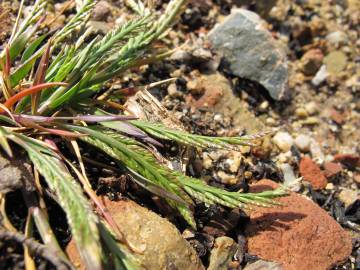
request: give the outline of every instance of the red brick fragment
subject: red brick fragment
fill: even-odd
[[[301,176],[303,176],[304,180],[308,181],[312,185],[315,190],[320,190],[326,187],[327,183],[327,179],[322,172],[319,166],[308,157],[304,157],[300,162],[300,164],[299,168]]]
[[[332,109],[330,113],[330,116],[331,118],[336,124],[341,125],[345,123],[346,117],[344,113],[340,113],[340,112],[334,109]]]
[[[338,174],[342,171],[343,168],[342,168],[341,164],[333,162],[326,162],[324,165],[324,175],[328,178],[332,177]]]
[[[250,213],[250,221],[245,230],[246,235],[248,238],[248,250],[250,254],[259,256],[261,259],[281,263],[284,270],[328,270],[348,259],[352,250],[352,243],[350,235],[326,212],[310,200],[303,196],[292,192],[289,196],[278,199],[284,205],[283,207],[261,208],[255,210]],[[276,188],[277,184],[269,180],[261,180],[250,188],[250,192],[258,192]]]

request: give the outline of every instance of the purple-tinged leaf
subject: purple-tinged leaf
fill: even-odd
[[[33,86],[43,83],[44,83],[47,69],[48,69],[49,60],[50,56],[51,40],[49,40],[46,46],[45,52],[44,53],[39,63],[33,82]],[[40,95],[42,95],[38,92],[31,95],[31,103],[32,113],[35,114],[37,113],[37,109],[40,101]]]
[[[101,124],[106,127],[113,129],[142,140],[148,143],[152,144],[156,146],[163,147],[161,143],[149,136],[144,132],[140,129],[131,124],[126,122],[115,121],[113,122],[102,122]]]
[[[49,134],[57,135],[63,137],[70,137],[75,138],[79,137],[86,136],[85,134],[81,134],[65,130],[50,128],[46,128],[40,125],[29,119],[24,119],[24,118],[19,121],[18,122],[24,126],[33,128],[41,131],[51,133]]]

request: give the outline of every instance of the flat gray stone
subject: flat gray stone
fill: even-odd
[[[243,9],[236,9],[220,24],[210,31],[208,37],[213,47],[221,54],[229,65],[230,70],[234,75],[257,82],[266,88],[273,99],[280,100],[288,97],[288,67],[285,53],[277,41],[273,38],[271,34],[264,26],[264,22],[256,13]]]

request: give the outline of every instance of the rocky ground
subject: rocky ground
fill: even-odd
[[[144,262],[152,269],[280,269],[287,270],[360,269],[360,147],[360,111],[359,34],[360,2],[352,0],[332,1],[308,0],[291,1],[285,0],[260,1],[234,0],[193,0],[189,5],[180,22],[163,42],[170,47],[179,47],[169,59],[143,68],[138,72],[129,72],[114,82],[112,88],[127,85],[142,85],[174,77],[178,78],[175,83],[151,90],[166,108],[181,121],[189,131],[206,135],[222,135],[249,134],[267,131],[271,132],[258,147],[243,147],[241,152],[207,151],[191,153],[186,172],[211,184],[231,190],[264,190],[282,183],[291,190],[291,195],[280,200],[286,206],[252,211],[228,210],[220,207],[199,205],[196,210],[198,231],[191,231],[184,222],[173,216],[157,200],[127,181],[120,171],[118,177],[92,167],[99,194],[106,194],[113,201],[124,197],[124,192],[133,200],[168,218],[172,224],[132,202],[124,201],[117,203],[107,201],[111,213],[122,211],[123,215],[115,218],[120,225],[125,220],[134,220],[124,228],[134,246],[145,249]],[[100,1],[90,22],[96,32],[105,33],[112,25],[123,22],[127,12],[121,1]],[[151,223],[155,231],[150,233],[144,226],[135,227],[139,216]],[[170,158],[176,156],[179,150],[170,144],[165,151]],[[67,20],[66,14],[57,18],[52,27],[56,28]],[[55,3],[54,15],[68,3]],[[76,261],[70,245],[68,249],[71,257]]]

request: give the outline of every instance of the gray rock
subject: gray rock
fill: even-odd
[[[278,263],[267,261],[261,260],[259,260],[255,262],[246,266],[244,269],[245,270],[283,270],[282,266]]]
[[[99,1],[96,5],[92,13],[92,19],[96,21],[99,21],[106,20],[106,19],[111,13],[111,8],[110,4],[106,1]]]
[[[194,50],[192,54],[194,56],[192,57],[198,58],[198,59],[203,61],[207,61],[211,60],[212,56],[211,52],[210,51],[203,48],[198,48]]]
[[[170,59],[176,61],[189,61],[191,58],[191,54],[188,52],[184,50],[180,49],[176,50],[171,56]]]
[[[233,239],[225,236],[224,237],[220,237],[215,240],[214,248],[212,249],[210,258],[210,262],[209,266],[206,270],[225,270],[229,269],[229,264],[232,260],[232,258],[236,252],[237,250],[237,245]]]
[[[13,191],[22,187],[26,187],[27,191],[32,189],[30,182],[34,178],[31,174],[31,168],[21,156],[17,156],[17,158],[13,158],[9,159],[7,157],[3,156],[1,152],[0,153],[0,192],[3,194]]]
[[[263,25],[263,22],[257,14],[244,9],[237,9],[219,25],[218,25],[210,32],[208,37],[212,45],[219,53],[223,55],[225,61],[228,62],[230,70],[234,75],[258,82],[265,87],[274,99],[279,100],[288,96],[288,67],[285,53],[270,33]]]

